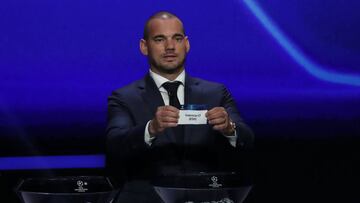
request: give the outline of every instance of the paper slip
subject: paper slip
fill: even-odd
[[[207,110],[180,110],[179,116],[180,116],[178,123],[180,125],[196,125],[207,124],[207,119],[205,116]]]

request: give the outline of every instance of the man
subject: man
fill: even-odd
[[[207,171],[231,171],[236,170],[239,163],[238,152],[251,148],[253,141],[253,136],[249,129],[242,122],[233,99],[227,90],[223,85],[191,77],[185,73],[184,63],[190,48],[189,39],[185,34],[183,25],[179,18],[168,12],[159,12],[149,18],[145,26],[143,39],[140,40],[140,50],[143,55],[147,56],[150,67],[149,73],[144,78],[117,90],[109,97],[108,110],[107,145],[107,163],[114,173],[121,176],[127,183],[138,180],[147,181],[154,177],[164,175],[172,175],[180,173]],[[178,125],[180,105],[194,104],[206,106],[208,110],[205,116],[209,124],[201,125]],[[148,189],[142,193],[150,193],[152,189]]]

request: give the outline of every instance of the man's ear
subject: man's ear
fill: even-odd
[[[185,38],[186,41],[185,42],[186,53],[188,53],[190,49],[190,45],[187,35]]]
[[[148,48],[146,42],[146,40],[142,39],[140,41],[140,50],[143,55],[147,56],[148,54]]]

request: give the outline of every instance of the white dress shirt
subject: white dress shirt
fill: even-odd
[[[169,105],[169,98],[168,93],[164,87],[162,85],[165,83],[171,81],[166,78],[150,70],[149,71],[150,75],[153,79],[160,92],[165,105]],[[181,83],[178,88],[177,93],[178,98],[181,106],[182,105],[184,104],[184,97],[185,77],[185,71],[182,71],[178,77],[174,80],[170,82],[178,81]],[[150,121],[148,121],[146,126],[145,129],[144,136],[144,140],[146,144],[151,145],[153,140],[156,138],[154,137],[150,137],[149,126]],[[236,146],[236,141],[237,137],[236,130],[233,136],[224,136],[228,138],[231,145],[234,147]]]

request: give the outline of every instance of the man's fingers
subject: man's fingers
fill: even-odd
[[[224,118],[228,117],[228,115],[226,111],[222,108],[223,109],[215,109],[217,110],[211,109],[214,111],[209,112],[211,111],[207,112],[206,116],[208,120],[210,120],[218,118]]]
[[[224,124],[215,125],[214,124],[213,129],[216,130],[220,131],[226,129],[227,126],[226,123]]]
[[[160,124],[161,128],[165,128],[163,129],[168,128],[175,127],[179,124],[176,123],[171,122],[167,123],[162,123]]]
[[[157,120],[157,122],[159,127],[162,128],[166,128],[173,127],[177,126],[178,119],[177,118],[169,117],[163,117]]]
[[[179,111],[180,110],[176,108],[176,107],[168,105],[164,106],[158,107],[158,111],[168,111],[178,113]]]
[[[209,122],[209,124],[214,125],[216,125],[226,123],[227,119],[223,117],[219,117],[221,118],[210,119]]]
[[[177,123],[178,122],[178,118],[169,116],[165,116],[167,117],[162,117],[158,120],[161,122],[168,123]]]
[[[154,122],[152,126],[155,132],[162,132],[165,128],[176,127],[178,122],[179,114],[179,110],[176,108],[172,106],[161,106],[160,108],[159,106],[155,114]]]
[[[213,125],[213,129],[219,131],[223,131],[227,129],[229,125],[229,118],[228,114],[224,108],[222,107],[215,107],[207,112],[206,116],[208,120],[209,124]]]
[[[178,120],[177,118],[169,117],[161,117],[159,118],[155,118],[151,121],[150,126],[150,133],[155,134],[163,131],[164,129],[172,127],[176,127],[178,124],[177,125]]]
[[[175,118],[179,118],[179,112],[170,111],[166,110],[162,109],[164,110],[160,110],[156,112],[156,117],[158,118],[171,117]]]

